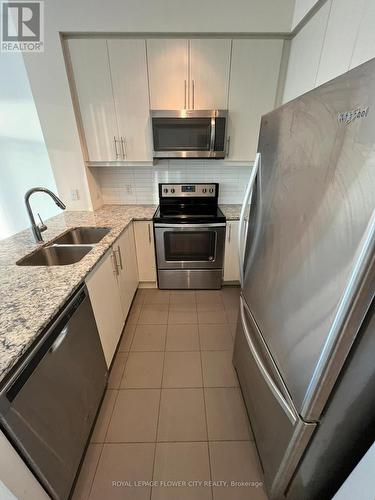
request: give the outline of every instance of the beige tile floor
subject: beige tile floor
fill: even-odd
[[[239,302],[239,288],[226,287],[219,291],[184,291],[138,290],[111,371],[107,390],[73,496],[73,500],[171,500],[266,500],[258,458],[235,371],[232,366],[232,352]],[[248,484],[252,482],[252,486],[232,486],[231,481]]]

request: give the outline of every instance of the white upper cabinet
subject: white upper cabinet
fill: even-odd
[[[287,73],[284,92],[283,102],[287,102],[308,91],[312,90],[315,86],[324,39],[326,29],[330,12],[331,2],[327,1],[314,15],[310,20],[292,40],[291,45]]]
[[[354,48],[350,65],[350,69],[355,67],[375,57],[375,32],[374,28],[375,10],[375,2],[372,0],[366,0],[362,20],[358,29],[358,34]]]
[[[150,101],[151,109],[183,109],[188,107],[188,40],[184,39],[151,39],[147,41],[147,51],[150,93]]]
[[[147,50],[151,108],[168,110],[183,109],[227,109],[231,48],[231,40],[225,39],[152,39],[147,41]]]
[[[106,40],[100,39],[70,39],[68,43],[79,107],[89,158],[92,161],[111,161],[116,160],[116,155],[114,138],[118,135],[115,108],[112,90]]]
[[[126,39],[110,40],[98,39],[71,39],[68,43],[81,120],[87,149],[88,160],[92,162],[133,161],[151,161],[151,130],[149,114],[149,100],[145,40]]]
[[[118,124],[121,153],[122,159],[129,161],[152,161],[151,146],[151,135],[149,111],[149,100],[145,40],[138,39],[113,39],[108,41],[108,48],[116,113]]]
[[[231,40],[227,39],[190,39],[190,70],[189,93],[189,105],[190,109],[227,109],[228,103],[228,95],[229,77],[231,53]]]
[[[340,75],[349,70],[354,45],[358,36],[358,32],[365,4],[365,0],[333,0],[324,41],[316,82],[316,86],[320,85]]]
[[[227,159],[234,161],[253,161],[256,154],[261,116],[274,108],[276,96],[283,44],[283,40],[276,40],[266,39],[260,40],[250,39],[233,40],[229,98],[228,140],[230,140]]]

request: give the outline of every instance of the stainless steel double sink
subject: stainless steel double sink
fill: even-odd
[[[73,264],[79,262],[85,255],[91,251],[95,244],[101,241],[109,232],[112,228],[104,227],[77,227],[69,230],[56,238],[50,243],[42,247],[21,259],[15,263],[20,266],[60,266]]]

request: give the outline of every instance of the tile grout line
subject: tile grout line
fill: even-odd
[[[165,332],[164,346],[164,350],[162,366],[162,372],[161,385],[159,393],[158,415],[157,416],[156,429],[154,449],[153,465],[152,469],[151,482],[154,478],[155,469],[156,457],[156,452],[158,440],[158,435],[159,423],[161,403],[162,391],[164,375],[164,369],[166,352],[166,348],[168,329],[168,322]],[[150,500],[152,499],[153,486],[151,486],[150,491]],[[169,315],[170,293],[168,299],[168,315]]]
[[[212,471],[210,453],[209,441],[208,424],[207,412],[205,395],[204,382],[203,362],[202,359],[202,350],[200,349],[199,353],[200,357],[201,366],[202,384],[203,399],[204,405],[205,421],[206,425],[207,441],[207,448],[208,458],[210,477],[210,481],[212,481]],[[213,489],[212,485],[210,489],[211,491],[211,500],[213,500]],[[198,328],[199,345],[201,346],[199,327]]]
[[[104,443],[93,443],[94,444],[99,444],[101,447],[100,453],[96,464],[94,473],[92,479],[90,483],[90,486],[87,497],[86,496],[87,500],[89,500],[91,495],[94,482],[97,472],[99,465],[100,460],[103,452],[104,447]],[[87,455],[87,450],[86,452],[85,457],[84,461],[85,460]],[[72,499],[74,496],[74,490],[73,492]],[[77,482],[75,486],[76,487],[78,483],[78,479]],[[92,443],[90,443],[89,445],[90,446]],[[81,470],[80,473],[81,475]]]
[[[255,441],[249,438],[245,439],[246,438],[226,439],[219,439],[215,438],[217,439],[207,440],[208,439],[202,440],[196,440],[192,439],[186,440],[173,440],[149,441],[111,441],[104,443],[92,443],[102,446],[111,444],[148,444],[171,443],[204,443],[209,442],[207,443],[216,442],[249,442],[251,443]]]
[[[164,387],[126,387],[118,389],[110,389],[118,392],[122,391],[147,390],[156,390],[162,388],[160,389],[167,390],[177,390],[190,389],[188,390],[195,389],[205,389],[203,388],[212,389],[235,389],[239,387],[237,385],[223,386],[207,386],[203,385],[201,386],[186,386]]]

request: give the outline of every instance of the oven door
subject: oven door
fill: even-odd
[[[225,223],[202,224],[165,224],[155,223],[155,236],[157,260],[158,269],[218,269],[223,267],[225,239]]]

